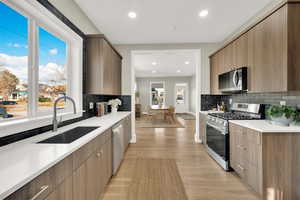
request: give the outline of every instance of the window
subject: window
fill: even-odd
[[[27,116],[28,104],[28,19],[7,6],[3,3],[0,2],[0,16],[2,20],[0,22],[0,121],[9,118],[21,118]]]
[[[58,104],[60,112],[64,120],[70,119],[81,116],[82,100],[82,61],[83,39],[50,12],[46,10],[38,1],[0,0],[0,16],[2,20],[0,22],[0,137],[22,131],[51,124],[54,101],[61,95],[66,94],[75,100],[78,114],[74,115],[69,109],[69,104],[62,101]],[[16,122],[25,126],[15,126]]]
[[[39,27],[39,84],[38,107],[38,112],[41,114],[47,114],[52,110],[55,99],[62,95],[67,93],[67,43],[50,33],[42,27]],[[60,109],[63,109],[65,105],[65,101],[60,101],[58,105]]]

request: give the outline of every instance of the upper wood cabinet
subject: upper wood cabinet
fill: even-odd
[[[211,67],[210,70],[210,89],[212,94],[217,94],[219,93],[218,84],[219,80],[218,82],[219,67],[218,69],[219,65],[219,59],[218,54],[215,54],[215,55],[211,57],[210,63]]]
[[[103,35],[87,35],[87,68],[86,87],[87,93],[94,94],[117,95],[121,95],[121,87],[122,57],[118,53],[106,39]]]
[[[211,56],[211,93],[216,94],[216,90],[214,84],[220,72],[227,72],[235,68],[244,67],[248,67],[248,92],[278,92],[295,91],[300,90],[300,84],[299,80],[300,76],[300,40],[298,39],[300,34],[300,2],[297,1],[293,2],[287,1],[255,25],[246,31],[236,39]],[[223,55],[223,65],[216,61],[217,60],[218,55]],[[219,68],[218,72],[214,69]]]
[[[252,91],[259,92],[270,92],[285,91],[289,90],[288,85],[289,78],[287,75],[288,68],[287,63],[287,6],[284,6],[249,31],[252,36],[250,42],[252,42],[250,52],[253,56],[251,61],[250,61],[253,66],[252,75]]]
[[[221,54],[223,57],[223,66],[220,62],[220,72],[221,72],[220,74],[233,70],[234,66],[233,55],[234,51],[233,50],[233,44],[231,43],[223,49],[219,54]]]

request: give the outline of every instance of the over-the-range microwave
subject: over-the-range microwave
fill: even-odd
[[[219,75],[219,89],[220,91],[225,93],[232,92],[238,92],[247,91],[247,67],[241,67],[243,68],[236,69],[232,71],[224,73]]]

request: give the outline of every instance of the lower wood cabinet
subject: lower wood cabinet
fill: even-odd
[[[262,158],[261,153],[262,155],[261,137],[261,133],[245,128],[235,125],[230,123],[230,165],[242,179],[245,183],[249,185],[253,190],[262,195]]]
[[[131,138],[131,116],[126,117],[123,121],[124,133],[124,144],[125,150],[126,150],[130,142]]]
[[[200,138],[203,144],[206,144],[206,127],[207,115],[200,113],[200,123],[199,121],[200,125]]]
[[[112,130],[109,129],[87,144],[82,147],[66,158],[39,176],[5,199],[6,200],[100,200],[103,194],[104,190],[112,175]]]
[[[299,189],[300,181],[300,158],[299,154],[300,148],[300,133],[260,132],[230,123],[230,165],[247,185],[251,187],[263,200],[300,200],[300,195]]]

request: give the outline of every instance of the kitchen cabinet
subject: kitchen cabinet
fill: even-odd
[[[200,138],[203,144],[206,144],[206,127],[207,115],[205,114],[200,113],[200,122],[199,120],[200,124]]]
[[[88,145],[89,148],[92,148],[93,153],[74,171],[73,176],[73,187],[74,195],[73,199],[76,200],[88,199],[91,200],[98,200],[101,195],[103,194],[105,186],[108,182],[112,175],[112,151],[111,128],[94,140],[92,141],[94,145]]]
[[[300,34],[300,25],[299,21],[300,15],[300,1],[285,1],[259,21],[254,25],[246,30],[240,35],[232,41],[227,44],[215,53],[210,56],[211,66],[211,94],[217,94],[220,92],[216,89],[218,84],[217,80],[220,73],[227,72],[235,68],[248,67],[248,92],[279,92],[296,91],[300,90],[300,82],[298,81],[300,77],[300,57],[298,56],[300,52],[300,42],[298,38]],[[220,60],[220,55],[224,57]]]
[[[230,138],[230,165],[241,178],[243,182],[252,188],[262,199],[269,200],[293,200],[300,199],[300,194],[298,186],[300,183],[300,174],[298,173],[300,169],[300,159],[299,155],[300,145],[300,137],[299,133],[282,132],[261,132],[238,125],[230,122],[229,128]]]
[[[220,94],[219,87],[219,81],[218,76],[220,73],[220,69],[219,67],[223,65],[219,64],[222,62],[223,64],[223,58],[221,54],[216,54],[211,58],[210,65],[211,65],[210,72],[210,85],[211,93],[214,94]]]
[[[123,120],[124,134],[124,142],[125,152],[130,142],[131,138],[131,116],[129,116]]]
[[[121,82],[122,62],[122,58],[120,55],[113,47],[103,35],[88,35],[86,45],[87,43],[87,61],[86,84],[86,89],[87,93],[92,94],[118,95],[122,94],[121,93]]]
[[[112,175],[112,133],[111,129],[109,129],[91,141],[57,164],[46,171],[14,193],[4,200],[22,200],[26,199],[45,200],[81,200],[85,199],[94,200],[98,200],[102,197],[104,190]]]
[[[287,60],[287,23],[286,19],[287,13],[287,7],[285,6],[280,9],[267,18],[249,31],[253,36],[252,40],[253,44],[250,50],[253,55],[252,59],[253,69],[252,76],[254,79],[252,86],[252,91],[257,92],[269,92],[288,91]]]
[[[220,74],[231,71],[233,70],[235,66],[234,67],[233,57],[234,59],[233,54],[234,53],[233,44],[231,43],[223,49],[220,53],[223,57],[224,61],[223,66],[221,62],[219,65],[220,65]]]
[[[245,128],[230,123],[230,128],[229,126],[230,134],[230,165],[242,179],[248,185],[255,191],[262,196],[262,156],[261,158],[262,153],[261,148],[262,150],[261,141],[261,133]]]

